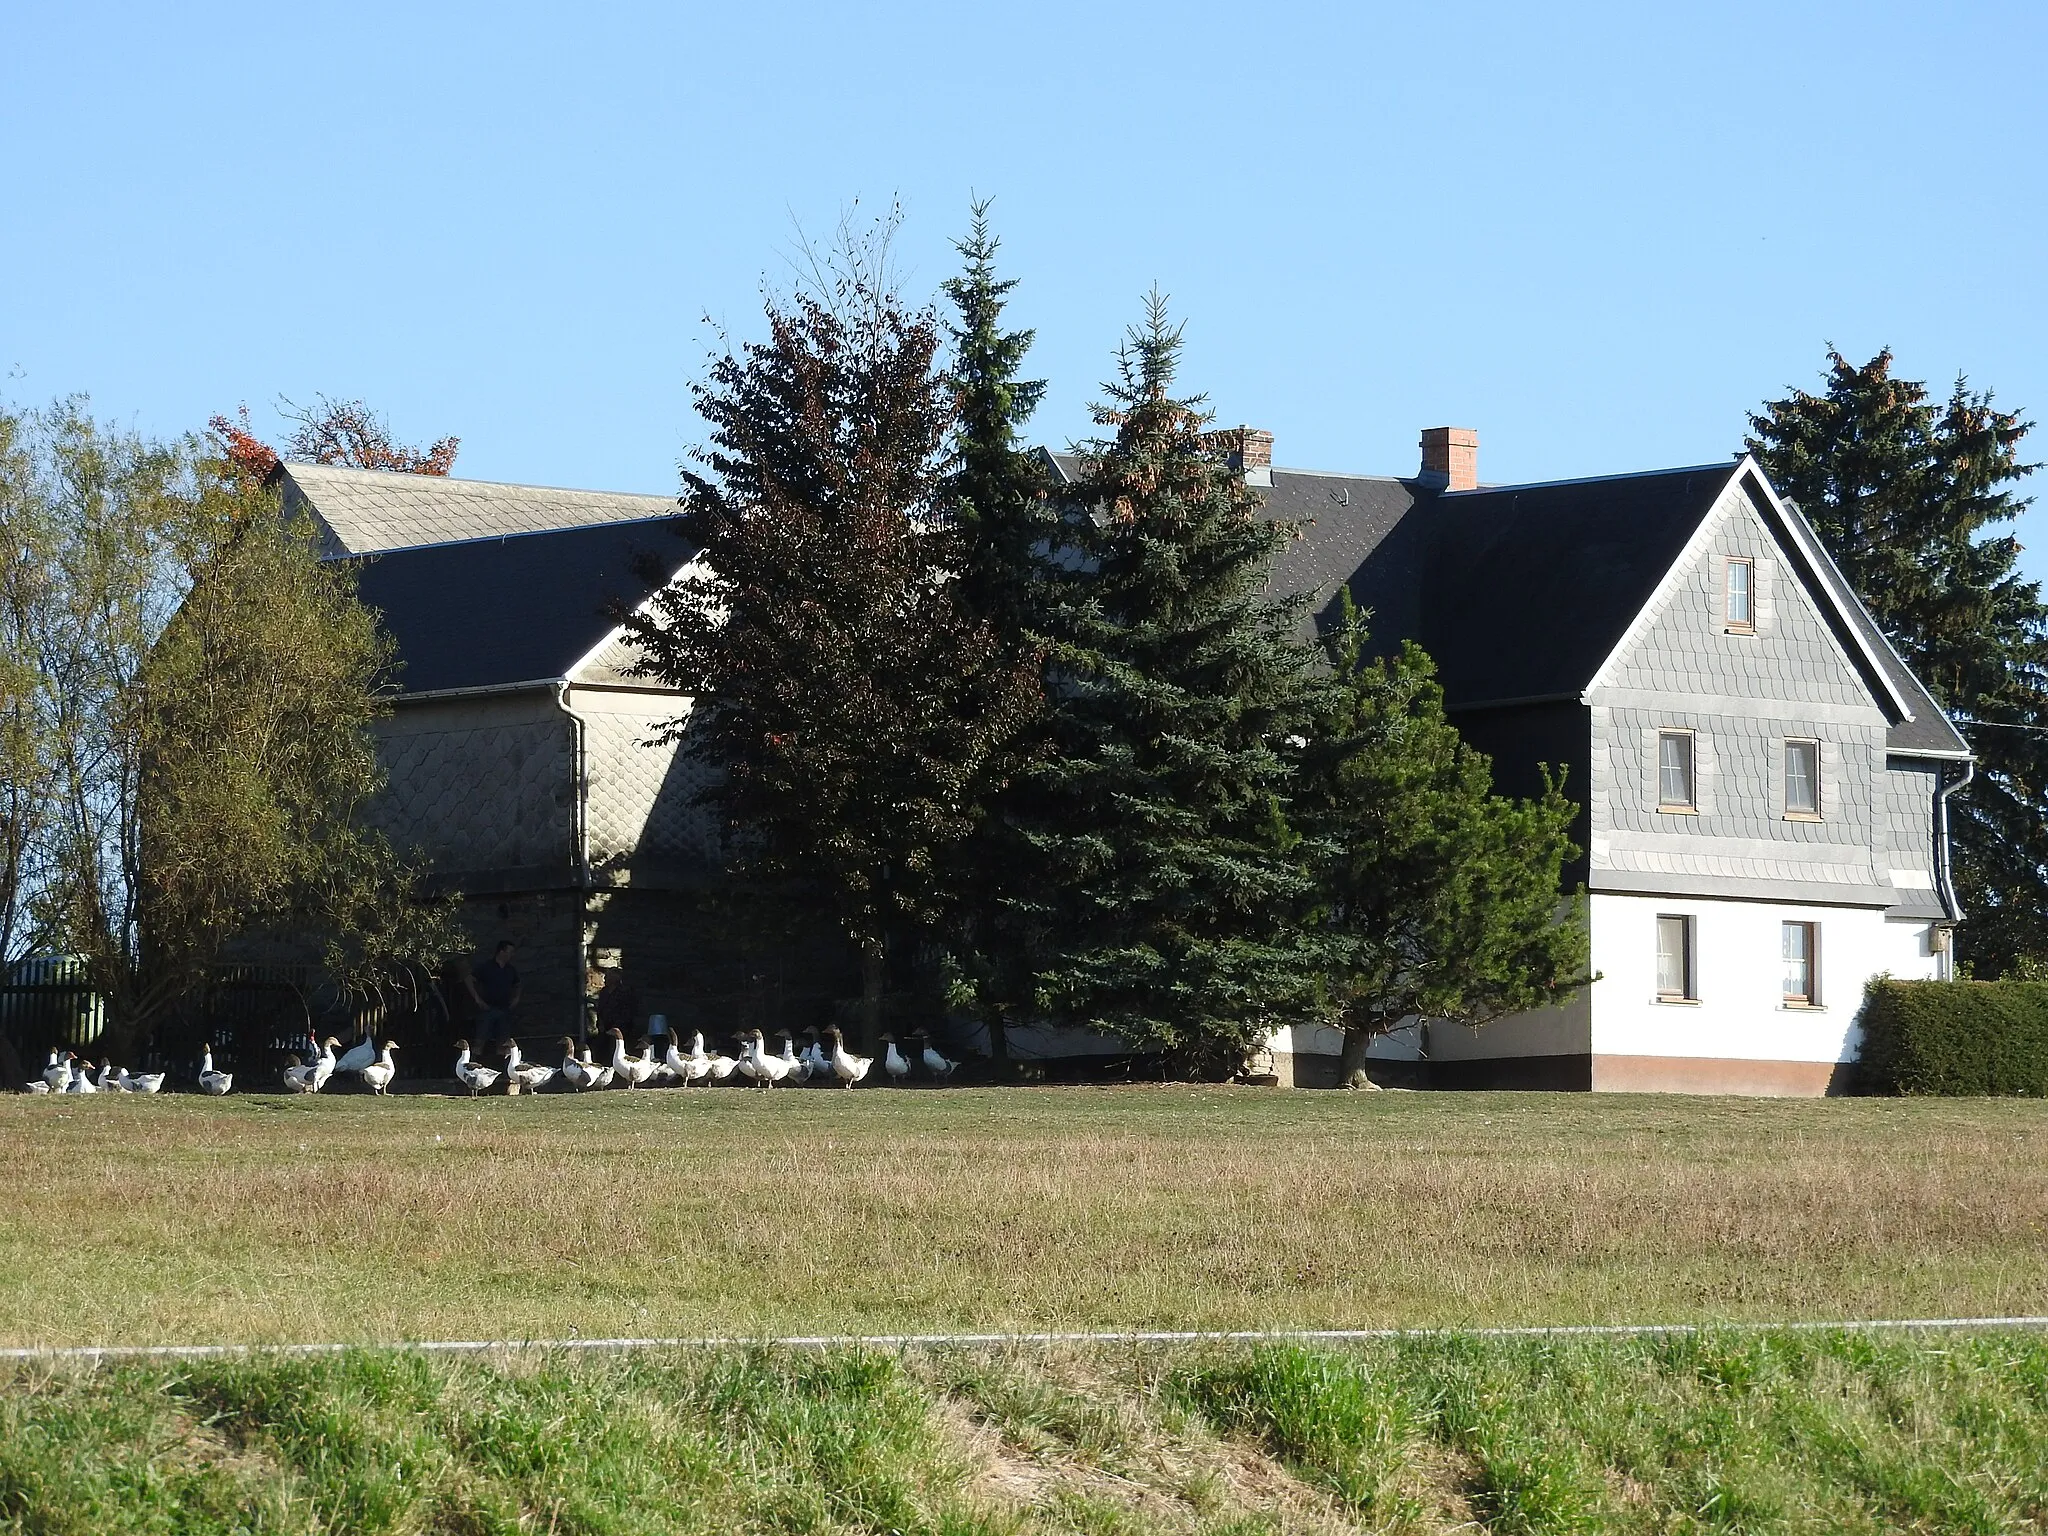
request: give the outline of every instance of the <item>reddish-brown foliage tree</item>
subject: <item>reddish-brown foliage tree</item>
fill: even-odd
[[[298,424],[286,444],[285,457],[300,462],[436,476],[448,476],[459,451],[459,438],[446,436],[423,449],[395,442],[385,420],[362,400],[334,400],[322,395],[313,407],[301,408],[285,400],[285,418]]]
[[[260,486],[279,461],[278,453],[254,434],[247,405],[242,403],[234,420],[218,413],[210,419],[208,425],[227,469],[227,476],[245,490]]]

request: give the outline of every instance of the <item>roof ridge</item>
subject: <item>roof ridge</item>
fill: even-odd
[[[666,493],[548,485],[520,482],[503,482],[467,477],[422,475],[407,471],[363,468],[283,460],[280,466],[286,474],[295,475],[300,470],[310,470],[318,474],[350,477],[381,478],[398,481],[421,482],[420,489],[453,486],[478,486],[496,489],[598,497],[625,497],[674,501],[675,497]]]
[[[1729,460],[1603,475],[1570,477],[1539,481],[1481,485],[1468,490],[1440,492],[1443,497],[1475,496],[1570,485],[1601,483],[1633,479],[1719,471],[1733,475],[1740,467],[1746,455],[1733,457]]]

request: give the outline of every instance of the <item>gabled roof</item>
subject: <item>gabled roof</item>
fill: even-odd
[[[1848,656],[1890,719],[1887,748],[1899,754],[1967,758],[1970,749],[1883,634],[1798,511],[1778,498],[1752,459],[1638,473],[1447,492],[1428,481],[1271,469],[1266,514],[1295,523],[1300,532],[1276,557],[1268,586],[1275,596],[1306,594],[1317,623],[1334,617],[1337,590],[1347,584],[1382,649],[1415,638],[1433,658],[1450,707],[1579,698],[1633,625],[1724,492],[1740,476]],[[1083,463],[1072,453],[1045,454],[1068,485],[1078,480]]]
[[[676,519],[661,517],[389,551],[364,558],[360,565],[359,590],[365,603],[379,611],[398,652],[397,686],[403,695],[559,681],[615,631],[614,603],[638,604],[649,590],[636,568],[641,556],[652,556],[666,573],[680,570],[697,552],[675,535]]]
[[[289,508],[309,507],[322,527],[325,556],[334,557],[508,535],[660,517],[674,513],[674,497],[550,488],[285,462],[273,474]]]
[[[1436,662],[1448,703],[1466,706],[1512,700],[1577,697],[1637,617],[1729,482],[1734,466],[1725,463],[1632,475],[1443,493],[1433,505],[1424,571],[1420,642]]]

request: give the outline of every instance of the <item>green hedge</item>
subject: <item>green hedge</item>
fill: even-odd
[[[1962,1096],[1995,1095],[2048,1096],[2048,983],[2007,981],[1994,982],[1884,981],[1873,983],[1862,1018],[1865,1037],[1860,1058],[1863,1092]]]

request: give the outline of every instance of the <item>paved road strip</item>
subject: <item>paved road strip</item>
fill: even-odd
[[[1975,1331],[2048,1329],[2048,1316],[1678,1324],[1626,1324],[1456,1328],[1188,1331],[1162,1330],[792,1335],[772,1336],[713,1335],[660,1338],[598,1338],[408,1341],[392,1343],[319,1343],[127,1346],[36,1346],[0,1348],[0,1361],[200,1359],[258,1355],[315,1356],[362,1350],[392,1350],[434,1354],[478,1354],[527,1351],[627,1352],[771,1347],[785,1349],[970,1347],[1238,1343],[1338,1343],[1396,1339],[1626,1337],[1677,1336],[1706,1333],[1793,1331]]]

